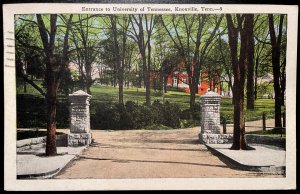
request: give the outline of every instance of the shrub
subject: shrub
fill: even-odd
[[[154,122],[154,123],[158,123],[163,124],[164,122],[163,111],[162,111],[164,107],[163,108],[163,104],[158,101],[160,100],[156,100],[152,103],[152,107],[151,107],[153,112]]]
[[[47,127],[46,112],[46,105],[45,98],[43,97],[39,97],[27,94],[18,94],[17,97],[17,128],[45,128]],[[56,123],[57,128],[68,128],[69,126],[69,103],[67,99],[59,99],[61,98],[57,99],[57,114],[56,118],[57,124]]]
[[[180,118],[182,119],[191,120],[189,119],[195,120],[199,120],[200,122],[201,118],[201,108],[200,103],[195,103],[195,104],[193,108],[191,112],[191,109],[186,109],[181,112],[181,114]]]
[[[119,111],[115,105],[106,103],[99,103],[98,105],[97,103],[95,110],[95,114],[91,115],[91,128],[104,129],[118,129],[119,127],[120,115]]]
[[[141,128],[149,125],[154,124],[154,114],[151,108],[152,107],[144,106],[140,106],[139,109],[140,111],[138,117],[137,124],[138,128]]]
[[[125,105],[126,110],[127,114],[128,117],[126,118],[128,119],[127,122],[128,128],[134,128],[132,129],[139,128],[138,119],[140,113],[139,106],[132,101],[127,101]]]
[[[187,120],[184,119],[180,120],[180,128],[188,128],[198,126],[200,126],[200,120],[195,120],[191,119]]]
[[[160,126],[159,129],[164,128],[180,128],[180,115],[181,111],[178,106],[167,102],[163,104],[158,101],[154,101],[154,103],[150,106],[142,105],[138,105],[131,101],[129,101],[124,105],[108,103],[100,103],[94,104],[95,108],[95,113],[91,115],[91,124],[92,128],[97,129],[131,129],[146,128],[150,126],[154,127],[155,126]]]
[[[172,104],[167,101],[166,102],[162,107],[164,108],[162,110],[163,114],[163,118],[164,120],[162,124],[166,126],[169,126],[173,128],[179,128],[180,126],[180,118],[181,112],[180,108],[176,104]]]

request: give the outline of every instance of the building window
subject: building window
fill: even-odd
[[[182,82],[185,84],[187,84],[187,82],[186,78],[182,78]]]
[[[177,78],[173,78],[173,86],[176,86],[177,84]]]
[[[186,68],[183,68],[182,70],[182,74],[187,74],[187,72]]]

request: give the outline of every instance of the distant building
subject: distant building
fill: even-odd
[[[189,93],[190,91],[188,83],[189,83],[189,77],[186,69],[183,65],[183,63],[181,63],[179,68],[173,68],[173,69],[167,77],[167,86],[182,88],[185,92]],[[218,83],[214,83],[214,81],[212,80],[218,80],[218,76],[214,76],[214,79],[213,79],[209,80],[209,74],[206,72],[201,72],[201,73],[198,85],[198,94],[204,94],[209,91],[211,87],[214,88],[213,90],[221,95],[220,86]]]
[[[91,68],[91,76],[92,80],[99,79],[103,74],[105,70],[109,69],[109,67],[107,67],[107,66],[103,64],[99,64],[93,63]],[[79,65],[73,62],[70,62],[68,68],[73,72],[77,75],[75,76],[81,76],[79,70],[80,69]],[[85,74],[85,69],[84,65],[82,69],[83,71]]]

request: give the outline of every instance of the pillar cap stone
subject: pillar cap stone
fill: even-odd
[[[221,98],[221,94],[220,96],[218,93],[211,91],[210,91],[206,93],[205,94],[200,96],[200,98],[211,97],[217,97]]]
[[[87,93],[81,90],[79,90],[71,94],[68,95],[71,96],[86,96],[90,97],[92,96]]]

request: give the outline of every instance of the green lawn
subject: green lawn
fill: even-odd
[[[92,96],[92,101],[105,102],[118,102],[118,88],[111,87],[109,86],[94,86],[91,88]],[[167,100],[172,103],[177,103],[180,107],[182,109],[188,109],[189,107],[189,94],[187,93],[182,92],[168,91],[165,95],[164,99]],[[124,102],[129,101],[133,101],[141,105],[141,104],[145,103],[145,89],[143,88],[124,88]],[[162,94],[161,94],[157,91],[151,90],[151,102],[155,101],[153,100],[158,100],[162,102],[163,100]],[[199,97],[199,95],[196,96]]]

